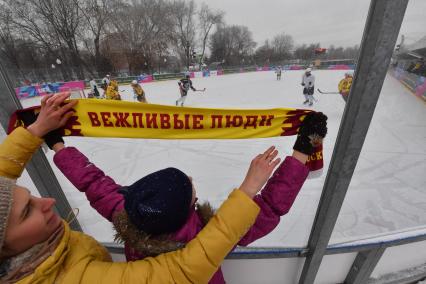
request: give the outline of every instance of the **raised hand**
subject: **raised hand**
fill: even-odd
[[[41,103],[41,108],[40,112],[37,117],[36,121],[30,125],[27,129],[35,136],[42,137],[52,130],[62,127],[66,124],[67,120],[75,113],[71,109],[79,102],[76,100],[72,100],[68,102],[64,103],[65,100],[69,98],[70,94],[69,92],[64,92],[53,95],[48,95],[42,98]]]
[[[252,161],[250,165],[249,169],[245,178],[239,189],[244,192],[252,198],[259,192],[270,176],[275,167],[281,162],[280,158],[276,158],[279,152],[275,148],[275,146],[271,146],[262,154],[257,155]]]

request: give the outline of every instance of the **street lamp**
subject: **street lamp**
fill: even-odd
[[[59,67],[62,74],[63,80],[66,80],[66,76],[64,74],[62,67],[62,62],[58,57],[55,61],[57,66]],[[54,68],[53,65],[55,64],[52,64],[52,68]]]
[[[165,67],[166,66],[167,60],[165,57],[163,60],[164,62]]]

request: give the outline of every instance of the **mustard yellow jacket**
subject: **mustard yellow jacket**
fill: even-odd
[[[138,100],[139,101],[143,103],[147,103],[147,101],[145,97],[145,93],[142,87],[138,84],[135,86],[132,85],[132,86],[135,96],[137,96]]]
[[[144,95],[145,93],[142,87],[139,84],[134,86],[132,85],[133,90],[135,94],[135,95],[140,96]]]
[[[349,93],[352,83],[353,78],[351,77],[350,77],[342,79],[339,83],[338,86],[339,93],[344,94],[349,94]]]
[[[125,263],[112,263],[110,256],[104,247],[91,237],[83,233],[72,231],[65,223],[65,233],[60,243],[52,255],[36,268],[34,273],[20,280],[18,284],[61,283],[85,283],[89,284],[126,283],[136,284],[141,283],[206,283],[218,268],[223,259],[252,225],[259,211],[258,206],[244,193],[239,190],[234,190],[220,208],[216,214],[200,233],[191,241],[183,249],[138,261]],[[26,129],[18,128],[6,138],[0,146],[0,175],[11,178],[19,178],[25,164],[39,147],[43,140],[31,135]]]
[[[106,99],[115,100],[121,100],[121,97],[118,90],[118,82],[114,80],[111,80],[110,83],[107,88],[106,93]]]

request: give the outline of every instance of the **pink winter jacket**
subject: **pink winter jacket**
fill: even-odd
[[[295,158],[288,156],[276,170],[265,186],[261,193],[255,196],[254,201],[260,206],[260,212],[254,224],[247,233],[240,241],[238,245],[245,246],[269,233],[278,225],[281,216],[285,215],[289,211],[308,175],[309,169]],[[76,188],[80,191],[85,193],[92,207],[97,210],[100,214],[111,222],[113,215],[124,210],[124,196],[116,191],[122,186],[115,183],[111,177],[107,176],[74,147],[66,147],[55,154],[54,159],[55,164]],[[193,239],[202,228],[203,224],[193,205],[187,223],[178,231],[173,234],[172,240],[179,242],[186,243]],[[127,246],[125,246],[126,257],[128,261],[139,259],[143,257]],[[208,283],[213,284],[225,283],[221,270],[219,269]]]

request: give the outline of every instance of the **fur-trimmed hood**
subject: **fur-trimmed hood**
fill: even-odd
[[[113,216],[113,225],[116,232],[115,237],[115,241],[126,244],[129,248],[146,257],[151,256],[156,256],[160,254],[177,250],[184,247],[185,243],[173,240],[173,234],[165,234],[153,236],[137,229],[130,221],[126,212],[124,210]],[[190,211],[195,210],[201,222],[203,227],[205,226],[214,214],[214,211],[209,203],[208,202],[194,205]]]

